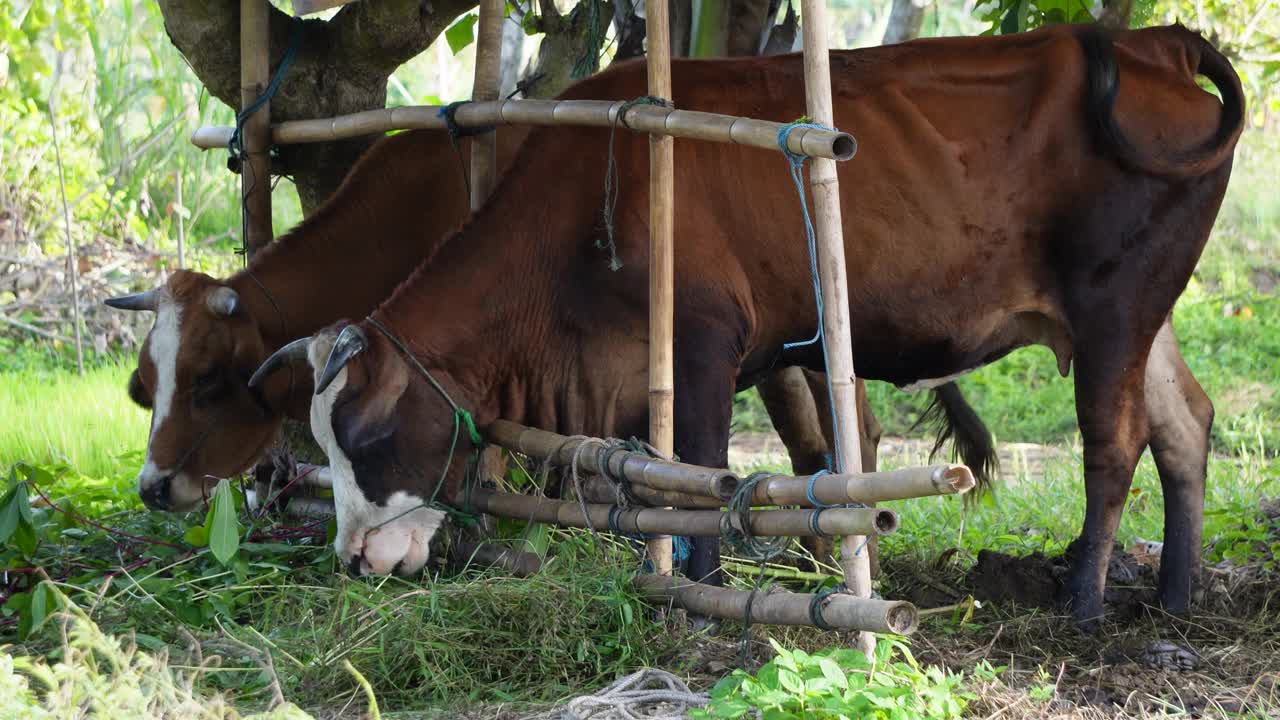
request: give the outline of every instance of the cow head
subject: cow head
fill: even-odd
[[[433,499],[445,501],[462,482],[473,446],[464,428],[455,437],[453,409],[379,332],[366,332],[361,326],[338,323],[306,339],[296,341],[269,357],[250,382],[258,384],[291,361],[309,361],[317,390],[311,405],[312,432],[330,460],[338,530],[334,549],[353,575],[398,573],[406,575],[418,572],[427,563],[430,540],[444,519],[444,512],[425,506]],[[449,387],[452,381],[443,373],[432,374]]]
[[[281,406],[288,391],[287,378],[270,388],[250,390],[247,380],[266,354],[260,327],[244,306],[236,291],[206,275],[178,270],[163,286],[146,292],[106,300],[106,304],[117,309],[155,312],[155,323],[142,345],[137,367],[128,380],[128,394],[137,404],[153,411],[145,463],[138,476],[138,491],[148,508],[183,511],[198,508],[216,479],[248,469],[274,438],[283,416],[270,408]]]

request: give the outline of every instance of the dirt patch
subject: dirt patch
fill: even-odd
[[[1070,563],[1065,556],[1047,556],[1038,552],[1025,556],[1013,556],[986,550],[979,552],[976,564],[966,577],[965,584],[977,599],[1045,609],[1061,606]],[[1107,586],[1104,599],[1109,611],[1121,618],[1136,617],[1154,602],[1157,582],[1156,566],[1116,545],[1108,570]]]

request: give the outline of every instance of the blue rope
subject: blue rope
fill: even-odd
[[[816,253],[816,234],[808,208],[803,177],[803,166],[808,156],[792,151],[788,145],[790,135],[796,128],[835,130],[829,127],[813,123],[793,122],[780,127],[777,135],[778,145],[789,162],[791,176],[800,199],[809,255],[811,275],[817,312],[817,327],[814,337],[809,340],[783,344],[784,350],[818,344],[822,347],[824,367],[828,372],[827,387],[832,417],[834,452],[837,467],[844,468],[843,455],[840,441],[841,433],[832,390],[829,371],[830,367],[823,327],[824,310]]]
[[[235,127],[228,143],[228,148],[231,154],[237,158],[243,156],[242,135],[244,123],[275,95],[288,69],[294,60],[303,36],[303,18],[295,16],[292,21],[289,43],[277,69],[264,92],[249,105],[237,114]]]

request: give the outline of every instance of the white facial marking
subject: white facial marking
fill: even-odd
[[[340,562],[347,566],[353,558],[359,558],[361,574],[385,575],[395,571],[407,575],[418,572],[428,561],[430,541],[443,522],[446,513],[422,506],[422,498],[400,491],[395,492],[383,507],[367,500],[356,479],[352,464],[338,444],[332,426],[333,404],[346,383],[347,370],[342,368],[324,393],[312,397],[311,422],[313,435],[329,458],[337,526],[335,549]],[[326,344],[313,342],[309,350],[312,368],[323,368],[329,348]]]
[[[155,324],[152,330],[147,351],[157,373],[157,381],[153,399],[152,417],[145,463],[137,478],[140,491],[146,489],[163,478],[173,474],[174,469],[159,467],[153,457],[153,445],[156,433],[168,416],[173,406],[176,389],[176,362],[180,338],[179,329],[181,309],[166,296],[162,295],[157,308]]]
[[[983,367],[985,363],[969,369],[958,372],[941,378],[931,379],[922,379],[908,385],[900,387],[900,389],[907,392],[914,392],[933,389],[951,382],[965,375],[975,371]]]

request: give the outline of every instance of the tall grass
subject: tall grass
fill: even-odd
[[[123,457],[136,454],[146,446],[150,414],[130,403],[125,393],[126,380],[133,367],[126,360],[88,368],[83,378],[62,370],[30,368],[7,371],[0,375],[0,469],[20,461],[42,464],[66,464],[91,477],[105,477],[119,474],[122,465],[137,464],[136,458]]]

